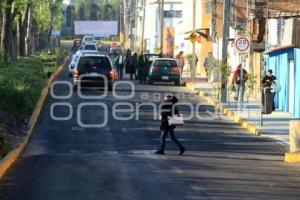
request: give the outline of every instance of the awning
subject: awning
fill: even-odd
[[[288,46],[284,46],[275,48],[267,51],[263,52],[263,54],[268,54],[266,55],[274,53],[281,51],[288,50],[286,49],[296,48],[296,46],[294,45],[290,45]]]

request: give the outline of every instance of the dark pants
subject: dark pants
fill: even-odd
[[[134,80],[133,79],[134,76],[136,80],[137,78],[137,76],[135,71],[136,70],[130,72],[130,80]]]
[[[274,112],[275,110],[275,94],[277,93],[273,93],[271,87],[265,87],[262,92],[262,113],[267,114],[271,114],[273,110]]]
[[[148,73],[147,69],[144,69],[143,72],[143,80],[145,84],[147,81]]]
[[[141,68],[140,67],[138,74],[139,72],[139,77],[140,83],[145,83],[146,81],[146,70],[145,70]]]
[[[117,70],[119,75],[119,79],[122,80],[123,78],[123,71],[124,67],[123,64],[118,64],[117,66]]]
[[[166,138],[169,132],[171,140],[174,141],[181,151],[184,148],[175,136],[174,130],[173,128],[169,128],[167,129],[162,131],[161,138],[161,145],[160,150],[163,151],[165,150],[166,142]]]

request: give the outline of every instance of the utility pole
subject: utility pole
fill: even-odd
[[[135,26],[134,41],[134,50],[137,51],[137,47],[138,35],[137,37],[138,33],[137,29],[138,23],[138,4],[139,6],[138,2],[139,4],[138,0],[136,0],[135,11]]]
[[[123,23],[124,38],[124,44],[126,50],[127,47],[128,32],[127,30],[127,13],[128,15],[127,6],[127,0],[123,0],[123,17],[124,25]]]
[[[227,70],[224,70],[225,66],[227,68],[228,49],[229,30],[230,16],[230,14],[231,0],[224,0],[224,5],[223,24],[223,28],[222,55],[221,75],[221,101],[222,103],[226,103],[227,101],[227,74],[224,74],[225,72],[227,73]]]
[[[196,46],[195,42],[196,44],[195,40],[193,43],[192,54],[192,63],[191,70],[192,82],[195,83],[196,75]],[[193,0],[193,33],[197,32],[196,31],[196,0]]]
[[[27,27],[25,41],[25,55],[27,56],[31,53],[30,50],[30,46],[32,38],[31,37],[32,20],[32,6],[30,5],[28,12]],[[51,48],[51,38],[50,40],[50,44],[49,44]],[[51,32],[50,34],[52,34]]]
[[[268,50],[269,32],[270,34],[269,25],[268,27],[269,17],[269,0],[267,0],[266,3],[266,27],[265,25],[266,29],[266,36],[265,49]],[[263,108],[264,107],[263,102],[263,86],[261,82],[260,86],[260,90],[261,94],[260,99],[261,97],[261,103],[260,120],[260,126],[264,126]],[[266,67],[265,64],[265,62],[262,62],[263,67],[264,68],[260,69],[260,78],[262,78],[264,74],[263,74]]]
[[[142,30],[142,48],[141,46],[142,51],[146,50],[144,49],[145,45],[144,43],[145,37],[145,24],[146,12],[146,8],[147,0],[145,0],[141,3],[144,3],[142,4],[143,10],[143,15]]]
[[[161,8],[161,29],[160,27],[161,31],[161,39],[160,37],[161,41],[161,53],[163,53],[164,47],[164,0],[161,0],[160,2],[161,6],[160,4]]]

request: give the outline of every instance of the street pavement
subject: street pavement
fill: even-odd
[[[274,200],[291,199],[295,200],[300,199],[300,165],[287,164],[283,162],[286,149],[271,139],[253,136],[236,124],[232,122],[222,115],[214,112],[214,108],[202,101],[200,97],[194,96],[183,87],[176,87],[169,85],[141,85],[134,81],[135,87],[134,96],[127,100],[119,100],[110,92],[106,98],[101,100],[79,98],[78,94],[73,94],[69,99],[55,99],[49,96],[34,134],[25,151],[21,157],[0,181],[0,200],[172,200],[229,199],[227,200],[242,199],[270,199]],[[153,120],[153,112],[150,107],[144,106],[139,111],[140,120],[119,121],[113,118],[112,106],[117,103],[126,102],[132,104],[137,111],[137,104],[155,102],[157,106],[160,102],[155,100],[160,93],[162,98],[168,92],[180,94],[182,102],[195,104],[203,102],[196,112],[201,115],[201,119],[194,118],[186,121],[185,126],[176,129],[176,134],[187,150],[183,156],[179,156],[177,147],[169,140],[167,144],[166,155],[160,156],[153,153],[158,147],[160,142],[159,120]],[[103,103],[108,106],[108,125],[102,128],[85,128],[79,126],[77,109],[83,103]],[[82,108],[81,121],[86,124],[99,123],[103,120],[105,115],[99,106],[87,106]],[[69,103],[74,111],[73,115],[69,120],[59,121],[51,118],[51,106],[55,103]],[[67,117],[69,113],[67,106],[60,106],[55,108],[53,113],[57,117]],[[59,84],[54,87],[54,95],[68,95],[68,86]],[[123,83],[118,86],[116,93],[120,95],[128,95],[131,90],[128,84]],[[83,90],[84,95],[101,95],[102,91]],[[57,78],[61,81],[69,81],[68,74],[66,70]],[[180,112],[186,115],[190,112],[188,106],[180,106]],[[119,113],[119,116],[128,117],[128,113]]]

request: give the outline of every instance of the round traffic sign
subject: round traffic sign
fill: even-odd
[[[236,37],[235,43],[235,47],[236,51],[242,53],[247,52],[251,49],[249,49],[250,47],[250,42],[248,38],[246,37],[238,37],[237,39]]]

